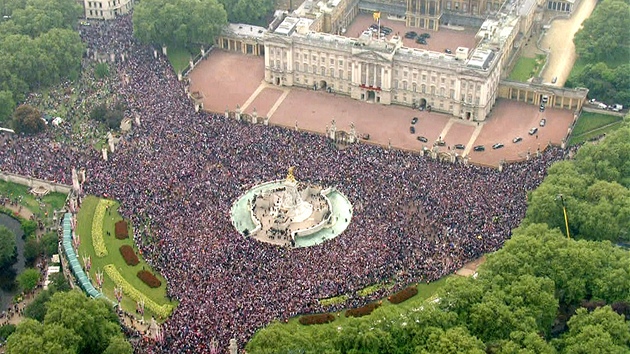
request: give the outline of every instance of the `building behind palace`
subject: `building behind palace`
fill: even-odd
[[[129,13],[133,7],[134,0],[83,0],[78,3],[83,6],[86,19],[91,19],[110,20],[122,15]]]

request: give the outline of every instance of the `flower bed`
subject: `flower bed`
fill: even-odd
[[[160,305],[145,295],[130,284],[124,279],[113,264],[109,264],[104,267],[105,272],[116,285],[122,288],[124,294],[128,296],[136,302],[144,301],[145,307],[160,317],[165,318],[169,317],[174,308],[169,304]]]
[[[126,239],[129,237],[128,232],[128,225],[126,221],[122,220],[118,221],[115,225],[115,237],[118,239]]]
[[[399,304],[416,295],[418,292],[417,288],[414,286],[410,286],[387,298],[393,304]]]
[[[138,278],[139,278],[146,284],[150,287],[153,288],[157,288],[161,286],[161,281],[150,272],[145,270],[139,270],[137,274]]]
[[[327,313],[325,314],[319,314],[305,315],[301,317],[300,317],[299,321],[302,325],[306,325],[319,324],[329,323],[335,320],[335,316],[331,314]]]
[[[134,266],[138,264],[139,260],[132,247],[128,245],[122,245],[119,249],[121,254],[123,257],[128,266]]]
[[[382,302],[374,302],[376,303],[371,303],[364,306],[358,308],[350,309],[346,310],[345,315],[347,317],[360,317],[365,316],[370,314],[377,308],[381,306]]]
[[[113,201],[101,199],[97,205],[94,214],[93,218],[91,234],[93,243],[94,250],[97,257],[103,257],[109,254],[108,253],[104,240],[103,235],[103,221],[107,207],[111,206],[115,204]]]

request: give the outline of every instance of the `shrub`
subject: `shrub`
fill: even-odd
[[[388,299],[392,304],[397,304],[401,303],[410,298],[416,295],[418,292],[417,288],[414,286],[410,286],[390,296]]]
[[[370,314],[377,308],[381,306],[382,302],[374,302],[376,303],[371,303],[364,306],[358,308],[350,309],[346,310],[345,315],[347,317],[360,317],[365,316]]]
[[[124,239],[128,238],[128,225],[126,221],[123,220],[119,221],[115,224],[115,235],[117,239]]]
[[[335,316],[331,314],[327,313],[325,314],[319,314],[305,315],[301,317],[300,316],[299,322],[303,325],[322,324],[329,323],[335,320]]]
[[[153,288],[157,288],[161,286],[161,281],[150,272],[145,270],[140,270],[137,274],[138,278],[139,278],[146,284],[150,287]]]
[[[138,264],[139,260],[132,247],[128,245],[122,245],[119,249],[121,254],[123,257],[128,266],[134,266]]]

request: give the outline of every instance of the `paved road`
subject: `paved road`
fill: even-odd
[[[557,81],[556,85],[563,86],[570,73],[576,58],[575,47],[573,41],[574,34],[581,28],[583,21],[590,16],[596,4],[597,0],[581,0],[578,8],[569,19],[559,19],[552,22],[551,29],[546,32],[540,46],[547,49],[551,48],[550,60],[543,75],[544,82],[551,82],[553,77],[557,77]]]

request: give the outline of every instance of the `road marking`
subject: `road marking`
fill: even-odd
[[[245,112],[246,108],[251,104],[262,90],[268,87],[268,84],[263,80],[256,90],[250,96],[241,107],[241,113]]]
[[[475,129],[469,140],[463,153],[463,156],[468,156],[468,155],[474,144],[484,125],[485,124],[481,123]]]
[[[440,134],[438,140],[444,140],[446,135],[450,129],[453,124],[455,123],[455,119],[450,118]]]
[[[276,101],[272,107],[267,114],[267,118],[271,118],[271,117],[275,112],[280,105],[288,95],[290,92],[290,90],[288,89],[283,89],[284,92],[283,93]]]

